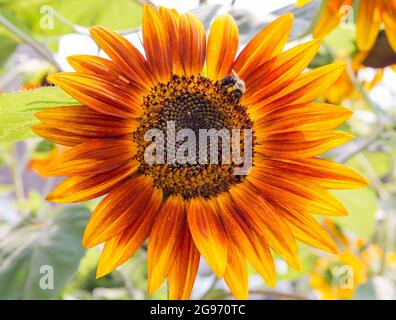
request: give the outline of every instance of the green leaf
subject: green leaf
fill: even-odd
[[[13,39],[7,36],[3,35],[0,34],[0,68],[4,67],[3,66],[7,61],[10,56],[15,50],[17,46],[17,42]]]
[[[77,105],[80,103],[59,89],[54,87],[46,87],[30,91],[7,94],[0,96],[0,142],[4,142],[21,140],[36,136],[29,127],[33,124],[38,122],[33,115],[40,110],[62,106],[70,106]]]
[[[0,67],[1,69],[8,60],[10,56],[15,50],[17,46],[20,42],[20,39],[0,24]],[[15,26],[20,30],[30,35],[30,32],[26,25],[24,21],[22,21],[16,17],[14,13],[1,6],[0,3],[0,15],[10,22],[11,24]],[[4,72],[0,69],[0,74]]]
[[[388,153],[375,151],[375,152],[370,151],[362,152],[363,156],[369,161],[375,173],[381,178],[391,173],[393,169],[393,155]],[[360,172],[364,172],[364,169],[356,158],[352,158],[352,159],[348,161],[348,165],[352,166]]]
[[[349,212],[348,217],[338,217],[334,218],[337,224],[349,231],[351,231],[364,238],[368,238],[373,234],[375,226],[375,216],[377,209],[377,199],[375,193],[368,187],[356,190],[350,190],[334,191],[334,193],[339,200],[345,205]]]
[[[35,36],[42,37],[57,36],[72,32],[71,27],[53,17],[52,10],[64,17],[71,22],[77,24],[87,27],[95,25],[101,25],[115,30],[135,28],[141,24],[142,10],[141,4],[136,1],[128,0],[118,0],[114,1],[102,0],[6,0],[0,0],[0,5],[12,12],[20,19],[26,22],[29,28]]]
[[[347,28],[340,26],[333,31],[327,36],[326,36],[324,40],[327,45],[335,52],[339,52],[345,55],[353,55],[356,51],[356,45],[355,41],[356,33],[355,29],[352,24],[351,27]]]
[[[58,293],[68,282],[77,270],[85,251],[81,245],[81,238],[90,213],[86,208],[74,207],[65,210],[59,215],[40,225],[31,225],[17,229],[0,242],[0,299],[50,299],[55,297]],[[53,288],[51,288],[51,281],[46,278],[53,276]]]

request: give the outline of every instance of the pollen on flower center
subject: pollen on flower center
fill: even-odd
[[[220,81],[214,81],[201,76],[181,76],[173,75],[168,83],[160,83],[153,87],[150,92],[143,100],[143,113],[139,118],[139,124],[132,136],[138,147],[137,159],[140,163],[140,172],[153,177],[155,185],[163,190],[167,194],[181,194],[185,200],[199,196],[209,198],[229,189],[231,185],[241,182],[245,176],[234,174],[234,168],[241,165],[233,162],[222,163],[222,148],[221,141],[218,142],[218,164],[207,163],[183,164],[178,163],[150,164],[146,163],[144,157],[145,150],[149,143],[144,138],[146,132],[151,129],[158,129],[165,134],[165,141],[167,136],[167,124],[173,121],[175,132],[184,129],[191,129],[198,136],[200,129],[211,129],[220,130],[225,129],[230,132],[234,129],[252,129],[253,124],[248,115],[246,109],[239,101],[240,93],[236,91],[231,84]],[[241,134],[239,141],[241,153],[243,153],[243,134]],[[170,152],[165,142],[164,152]],[[197,148],[196,153],[197,160],[201,151]],[[177,147],[184,142],[176,142]],[[211,150],[207,150],[208,155]]]

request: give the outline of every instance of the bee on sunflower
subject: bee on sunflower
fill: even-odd
[[[283,52],[294,19],[291,13],[281,16],[258,33],[238,55],[238,28],[233,18],[227,15],[215,17],[207,40],[202,23],[191,13],[181,14],[173,10],[145,5],[142,28],[144,55],[123,37],[102,27],[91,28],[91,34],[110,59],[91,56],[72,56],[68,60],[77,72],[52,74],[48,79],[81,102],[80,106],[54,108],[38,112],[37,117],[41,122],[32,128],[37,134],[56,143],[71,147],[49,163],[42,173],[48,176],[67,176],[48,196],[48,200],[62,203],[83,201],[106,195],[93,212],[83,238],[83,244],[86,248],[105,243],[97,271],[100,278],[126,262],[148,238],[148,290],[151,295],[167,278],[169,299],[188,299],[194,284],[201,255],[219,278],[223,277],[234,296],[239,299],[248,298],[248,282],[247,261],[273,288],[276,278],[272,252],[283,258],[295,269],[299,269],[296,240],[302,241],[329,252],[338,252],[335,243],[315,218],[314,214],[344,216],[347,211],[328,189],[347,189],[365,186],[366,180],[349,168],[317,156],[350,140],[351,135],[334,130],[352,115],[350,111],[338,106],[313,102],[339,77],[345,67],[344,63],[336,63],[307,72],[303,72],[319,49],[320,40],[313,40]],[[168,121],[173,121],[177,129],[188,127],[195,132],[201,129],[251,129],[254,135],[252,146],[253,166],[247,175],[233,175],[236,164],[191,164],[147,163],[144,156],[147,143],[143,136],[148,129],[161,127]]]

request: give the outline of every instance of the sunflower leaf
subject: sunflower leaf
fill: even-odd
[[[29,91],[6,94],[0,96],[0,142],[5,142],[21,140],[37,136],[31,131],[30,126],[35,123],[37,123],[37,119],[33,115],[40,110],[61,106],[70,106],[77,105],[80,103],[58,88],[53,87],[45,87]]]
[[[363,238],[368,238],[373,235],[375,228],[375,216],[378,205],[376,197],[373,191],[368,187],[356,190],[351,190],[333,191],[337,198],[347,207],[349,214],[347,217],[337,217],[333,219],[336,220],[337,224],[349,231],[351,231]]]
[[[105,0],[37,0],[0,0],[1,6],[19,19],[23,21],[34,37],[42,38],[63,35],[72,32],[73,28],[69,24],[57,18],[57,14],[61,16],[72,24],[77,23],[82,26],[87,27],[98,25],[105,26],[111,29],[117,30],[134,28],[141,24],[142,10],[142,6],[138,1],[124,0],[111,1]]]
[[[0,299],[53,299],[67,283],[77,270],[81,259],[85,253],[81,245],[81,237],[90,213],[87,209],[80,207],[73,207],[62,211],[59,215],[40,225],[30,225],[16,229],[0,241]]]

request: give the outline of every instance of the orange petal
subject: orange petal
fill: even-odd
[[[169,299],[174,300],[184,300],[189,299],[191,291],[192,290],[197,273],[200,259],[200,254],[194,243],[187,223],[185,225],[185,229],[183,233],[183,237],[179,245],[177,257],[171,264],[168,276],[168,285]]]
[[[148,65],[142,54],[130,42],[120,35],[104,27],[94,27],[90,29],[91,35],[101,48],[110,58],[118,68],[119,74],[124,74],[141,88],[149,89],[153,82]]]
[[[48,201],[63,203],[72,202],[80,202],[90,200],[110,192],[114,187],[114,186],[123,181],[138,171],[139,164],[135,159],[125,165],[114,170],[108,171],[97,175],[89,176],[75,176],[66,179],[57,186],[45,199]]]
[[[207,72],[208,78],[215,80],[219,80],[230,74],[238,47],[238,28],[234,19],[228,15],[216,17],[213,23],[209,34],[207,52]]]
[[[62,107],[52,108],[40,111],[34,115],[46,126],[56,128],[62,128],[64,131],[84,136],[96,138],[101,138],[121,136],[131,133],[137,127],[137,122],[131,119],[126,120],[121,118],[104,115],[84,106],[74,106],[72,107]]]
[[[352,169],[344,165],[340,164],[324,159],[318,158],[300,159],[292,160],[284,159],[280,160],[276,159],[269,159],[257,154],[255,159],[255,165],[269,172],[278,172],[284,176],[294,175],[299,179],[311,181],[326,189],[353,189],[363,187],[367,185],[367,180],[361,176]]]
[[[236,299],[243,300],[248,300],[248,274],[247,269],[246,260],[242,253],[237,249],[235,245],[230,244],[228,248],[229,252],[228,257],[227,267],[224,274],[224,279],[231,292]]]
[[[84,55],[67,56],[67,60],[72,67],[78,72],[82,73],[86,73],[100,76],[105,79],[120,80],[126,83],[130,81],[127,75],[120,71],[118,67],[114,62],[101,57],[96,56]]]
[[[148,270],[148,291],[150,295],[159,288],[169,271],[171,266],[175,261],[177,257],[181,239],[183,239],[186,228],[186,212],[185,203],[180,195],[171,195],[167,200],[165,204],[162,208],[153,226],[149,239],[147,256]]]
[[[95,75],[80,73],[72,73],[65,72],[53,74],[48,76],[48,80],[55,84],[82,103],[95,110],[102,113],[123,118],[136,118],[141,109],[140,104],[141,96],[134,88],[122,81],[109,81]]]
[[[255,103],[265,98],[274,94],[288,85],[305,69],[317,53],[321,42],[320,40],[312,40],[281,53],[255,69],[254,73],[245,81],[246,87],[246,91],[243,96],[243,104],[250,104]]]
[[[78,134],[72,133],[49,126],[45,125],[41,123],[42,124],[32,125],[31,130],[38,135],[45,139],[61,145],[68,146],[75,146],[88,141],[92,138],[91,137],[85,136]]]
[[[151,71],[157,80],[164,83],[170,79],[172,72],[172,51],[171,42],[163,21],[161,19],[160,15],[150,4],[146,3],[144,6],[143,15],[142,31],[143,37],[143,44],[147,59],[147,61]]]
[[[277,208],[278,213],[281,214],[284,219],[288,224],[294,236],[299,240],[307,244],[325,251],[332,253],[338,253],[338,248],[334,241],[327,232],[313,217],[308,214],[304,214],[295,210],[278,207]]]
[[[282,175],[273,171],[263,170],[255,166],[247,177],[247,179],[255,188],[260,194],[271,202],[305,212],[315,214],[341,216],[347,215],[347,210],[330,192],[313,182],[289,175]]]
[[[283,89],[269,97],[268,97],[254,105],[251,108],[253,112],[263,110],[265,106],[267,110],[275,106],[293,104],[298,104],[309,103],[323,94],[340,76],[345,69],[346,63],[342,62],[327,65],[302,74],[296,78],[293,82]]]
[[[213,203],[207,201],[202,198],[194,198],[190,200],[188,211],[188,222],[192,236],[197,247],[200,252],[214,272],[218,278],[223,277],[227,262],[227,250],[228,240],[220,218]]]
[[[183,75],[183,70],[182,63],[180,55],[180,37],[179,32],[180,16],[176,10],[171,10],[163,7],[159,7],[159,12],[165,31],[168,35],[170,43],[172,55],[172,69],[174,74]]]
[[[129,139],[93,139],[65,151],[60,155],[54,159],[46,166],[44,174],[48,176],[75,176],[94,175],[109,171],[121,166],[128,161],[131,161],[136,152],[134,143]]]
[[[248,80],[255,68],[264,63],[281,52],[289,36],[293,22],[293,15],[289,13],[280,17],[264,28],[251,40],[238,56],[233,66],[233,68],[238,74],[241,79]]]
[[[106,275],[122,264],[133,255],[142,244],[146,240],[150,233],[155,220],[162,204],[163,196],[161,189],[154,188],[145,210],[140,212],[134,221],[123,231],[106,242],[98,264],[96,276],[98,278],[102,277]]]
[[[247,181],[229,189],[229,192],[236,206],[242,215],[244,220],[248,223],[262,240],[278,254],[286,260],[294,268],[299,270],[300,266],[297,255],[296,243],[291,231],[283,219],[257,192]]]
[[[206,39],[205,30],[201,22],[193,15],[188,13],[180,16],[180,56],[183,67],[184,73],[187,75],[196,75],[202,72],[205,60],[206,44]]]
[[[313,32],[313,38],[322,38],[325,36],[337,27],[341,19],[345,13],[341,11],[342,6],[349,4],[347,0],[332,0],[327,3],[321,13],[318,21]]]
[[[86,227],[83,239],[83,246],[87,248],[94,246],[111,238],[117,235],[130,226],[140,215],[144,213],[153,192],[153,187],[151,179],[145,176],[138,176],[127,180],[113,189],[99,204],[95,209]]]
[[[353,139],[352,135],[346,133],[328,130],[330,131],[293,131],[281,133],[270,134],[266,136],[262,137],[258,135],[260,139],[256,140],[259,145],[254,146],[255,151],[267,157],[274,158],[279,158],[294,159],[310,157],[322,154],[339,146]]]
[[[267,244],[259,240],[254,231],[252,231],[250,226],[242,219],[242,217],[234,206],[228,193],[222,193],[217,198],[217,203],[222,221],[229,237],[236,244],[239,249],[246,257],[255,270],[260,274],[270,287],[275,287],[276,277],[274,262]]]
[[[360,51],[367,51],[372,48],[376,40],[382,23],[381,10],[381,4],[379,1],[367,0],[360,0],[358,12],[356,32],[357,32],[356,39],[357,45]]]
[[[334,105],[318,103],[309,103],[311,104],[282,106],[274,108],[262,113],[262,118],[255,121],[254,125],[255,129],[263,136],[272,134],[296,131],[307,131],[316,130],[320,131],[325,130],[331,130],[335,129],[347,120],[352,114],[350,110]]]
[[[396,54],[396,5],[395,1],[388,1],[383,10],[383,19],[385,26],[386,35],[391,47]]]

